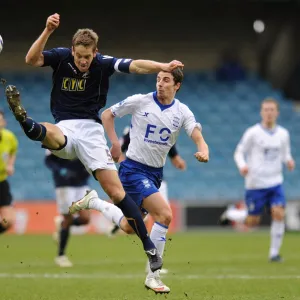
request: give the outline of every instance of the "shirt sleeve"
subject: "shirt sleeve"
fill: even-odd
[[[234,159],[238,168],[240,169],[246,166],[247,165],[245,157],[250,150],[252,143],[252,132],[249,128],[244,134],[241,139],[236,148],[234,155]]]
[[[141,103],[141,94],[137,94],[129,97],[122,101],[114,105],[110,108],[113,115],[120,118],[126,115],[131,114],[132,114],[140,107]]]
[[[130,73],[129,69],[130,65],[133,60],[132,59],[124,58],[114,58],[113,63],[113,67],[116,72],[126,73]]]
[[[129,73],[130,73],[129,69],[130,65],[133,60],[129,58],[117,58],[107,55],[103,55],[99,57],[100,61],[105,65],[105,64],[108,65],[108,70],[110,74],[113,74],[114,72]]]
[[[288,131],[286,131],[286,132],[283,145],[283,162],[286,163],[291,160],[292,160],[291,150],[290,135]]]
[[[190,109],[185,105],[183,107],[183,111],[184,117],[183,126],[188,136],[191,136],[193,131],[196,128],[200,128],[198,129],[202,130],[202,127],[200,123],[196,122],[195,116],[194,115]]]
[[[66,48],[54,48],[52,49],[47,51],[43,51],[42,53],[44,56],[44,63],[43,67],[50,66],[54,69],[56,69],[58,66],[61,60],[65,57],[70,53],[70,49]]]

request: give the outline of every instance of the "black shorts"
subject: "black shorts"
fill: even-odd
[[[12,202],[12,196],[10,192],[10,188],[9,184],[7,180],[3,180],[5,181],[0,182],[0,207],[3,206],[10,206]]]

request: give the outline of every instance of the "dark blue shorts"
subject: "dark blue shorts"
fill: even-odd
[[[127,194],[134,200],[136,204],[140,207],[142,206],[143,199],[153,194],[158,192],[160,187],[163,175],[163,168],[156,168],[148,166],[130,159],[126,158],[120,165],[119,170],[119,176],[123,186]]]
[[[272,208],[274,206],[280,206],[285,207],[286,202],[282,185],[278,185],[273,187],[263,189],[247,190],[246,191],[245,199],[248,210],[248,214],[251,215],[260,215],[263,213],[263,209],[266,207],[268,209]]]

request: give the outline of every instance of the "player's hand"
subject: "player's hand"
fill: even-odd
[[[46,28],[49,32],[53,33],[52,32],[59,27],[60,21],[60,15],[56,13],[48,17],[47,21],[46,22]]]
[[[209,154],[204,152],[196,152],[194,155],[198,161],[207,163],[209,160]]]
[[[287,161],[287,167],[289,171],[293,171],[295,168],[295,162],[292,158],[291,160]]]
[[[14,167],[15,166],[7,166],[6,168],[6,172],[8,176],[12,176],[13,175],[15,170]]]
[[[172,164],[178,169],[183,170],[187,169],[186,168],[186,163],[184,159],[182,159],[180,155],[177,155],[171,159]]]
[[[120,157],[122,153],[121,150],[121,146],[119,142],[115,142],[117,143],[113,143],[111,148],[110,149],[111,155],[115,163],[117,163],[118,162]]]
[[[248,173],[249,171],[248,166],[245,166],[240,169],[239,170],[239,171],[241,175],[241,176],[245,177]]]
[[[175,60],[171,61],[170,63],[164,64],[163,71],[169,72],[178,67],[183,68],[184,66],[184,64],[182,62]]]

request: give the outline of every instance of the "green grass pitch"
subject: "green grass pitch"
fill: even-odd
[[[170,235],[166,248],[165,267],[169,269],[169,273],[163,277],[163,281],[171,288],[171,293],[167,295],[156,295],[151,291],[147,291],[144,287],[146,257],[137,238],[132,236],[118,236],[110,240],[106,236],[88,235],[71,237],[67,254],[74,264],[73,268],[63,269],[55,266],[53,262],[56,252],[56,245],[50,236],[26,236],[4,235],[0,236],[0,300],[139,300],[161,299],[174,300],[184,299],[207,300],[271,300],[280,299],[289,300],[300,299],[300,234],[286,234],[282,251],[286,262],[279,264],[269,263],[267,259],[269,244],[269,235],[268,231],[251,233],[219,232],[205,232],[185,233]]]

